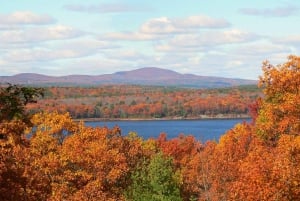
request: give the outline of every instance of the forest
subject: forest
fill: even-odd
[[[173,119],[184,118],[208,118],[225,117],[229,118],[242,117],[247,117],[249,105],[258,98],[262,96],[262,91],[255,86],[244,86],[232,88],[216,89],[197,89],[169,87],[145,86],[123,85],[106,85],[108,86],[88,87],[49,87],[45,88],[45,96],[35,104],[28,105],[27,108],[32,113],[36,113],[40,111],[46,111],[50,112],[57,111],[60,113],[67,111],[74,119],[100,118],[101,119],[142,119],[165,118]]]
[[[118,127],[110,129],[103,127],[94,128],[85,126],[83,122],[79,122],[72,120],[71,113],[62,113],[58,111],[39,111],[33,114],[27,107],[33,108],[33,105],[45,105],[39,97],[43,96],[47,97],[50,89],[45,89],[10,85],[1,89],[0,96],[0,200],[43,200],[56,201],[60,200],[89,201],[93,200],[162,201],[176,200],[190,201],[194,200],[203,201],[237,200],[284,201],[299,200],[300,192],[300,57],[290,56],[284,64],[274,66],[267,61],[263,63],[263,73],[258,84],[264,94],[254,100],[249,110],[253,121],[249,123],[239,124],[227,132],[217,141],[200,142],[191,135],[182,135],[168,140],[166,134],[161,134],[157,139],[143,139],[136,133],[130,133],[124,136]],[[169,98],[180,101],[181,91],[177,91],[177,96]],[[97,101],[102,101],[103,105],[111,99],[103,100],[97,97]],[[200,98],[190,107],[195,108],[199,102]],[[230,100],[234,95],[223,95]],[[59,90],[53,89],[52,93],[67,89],[63,88]],[[59,105],[65,99],[57,98]],[[193,93],[201,93],[197,91],[191,91],[191,98]],[[67,97],[67,90],[61,96]],[[149,95],[149,102],[155,100]],[[142,89],[133,87],[129,90]],[[128,101],[125,96],[121,101]]]

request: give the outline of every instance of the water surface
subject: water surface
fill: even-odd
[[[122,129],[122,135],[126,135],[130,132],[136,132],[140,136],[146,139],[153,137],[154,138],[158,137],[161,132],[166,133],[168,138],[172,138],[176,137],[181,133],[186,135],[190,134],[195,136],[199,140],[203,141],[212,140],[219,140],[220,136],[230,129],[234,127],[235,124],[244,122],[245,121],[250,121],[250,119],[211,119],[207,120],[156,120],[134,121],[110,121],[88,122],[84,123],[88,126],[96,127],[99,126],[101,127],[104,126],[111,128],[117,125]]]

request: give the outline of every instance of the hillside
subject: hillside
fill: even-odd
[[[237,79],[205,76],[201,76],[190,74],[181,74],[177,72],[170,70],[163,69],[154,67],[147,67],[134,70],[128,71],[117,72],[112,74],[94,75],[78,75],[56,76],[50,76],[39,74],[29,73],[25,73],[19,74],[12,76],[0,76],[0,83],[26,84],[31,85],[57,85],[61,86],[70,85],[92,85],[115,84],[135,84],[140,85],[173,86],[191,87],[202,88],[215,88],[254,84],[257,82],[253,80]]]
[[[118,119],[155,119],[159,118],[170,119],[190,119],[213,118],[230,118],[249,117],[248,110],[249,105],[258,97],[262,95],[258,88],[240,87],[217,89],[205,89],[185,88],[135,85],[104,85],[106,86],[88,87],[45,87],[45,97],[37,103],[30,105],[27,109],[32,113],[37,113],[41,111],[57,111],[63,113],[67,111],[75,119],[87,118]]]

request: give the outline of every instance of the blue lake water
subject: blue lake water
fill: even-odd
[[[166,133],[168,138],[172,138],[176,137],[180,134],[193,135],[199,140],[203,142],[209,140],[219,140],[220,136],[230,129],[234,127],[235,124],[244,122],[245,121],[249,122],[251,119],[212,119],[210,120],[157,120],[135,121],[109,121],[89,122],[85,122],[86,127],[87,126],[95,127],[99,126],[101,127],[106,126],[110,128],[117,126],[121,127],[122,135],[126,135],[130,132],[136,132],[140,136],[146,139],[153,137],[154,138],[158,137],[161,132]]]

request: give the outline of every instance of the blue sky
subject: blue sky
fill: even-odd
[[[0,76],[12,75],[20,73],[38,73],[50,75],[61,75],[80,74],[95,75],[135,69],[143,67],[157,67],[174,70],[181,73],[190,73],[200,75],[216,76],[236,78],[257,79],[261,72],[261,65],[264,60],[268,60],[273,64],[279,64],[285,62],[289,54],[299,55],[300,45],[300,1],[290,0],[254,0],[250,1],[232,0],[223,1],[217,0],[125,0],[114,0],[110,1],[98,0],[71,0],[49,1],[28,0],[24,1],[16,0],[0,1]]]

